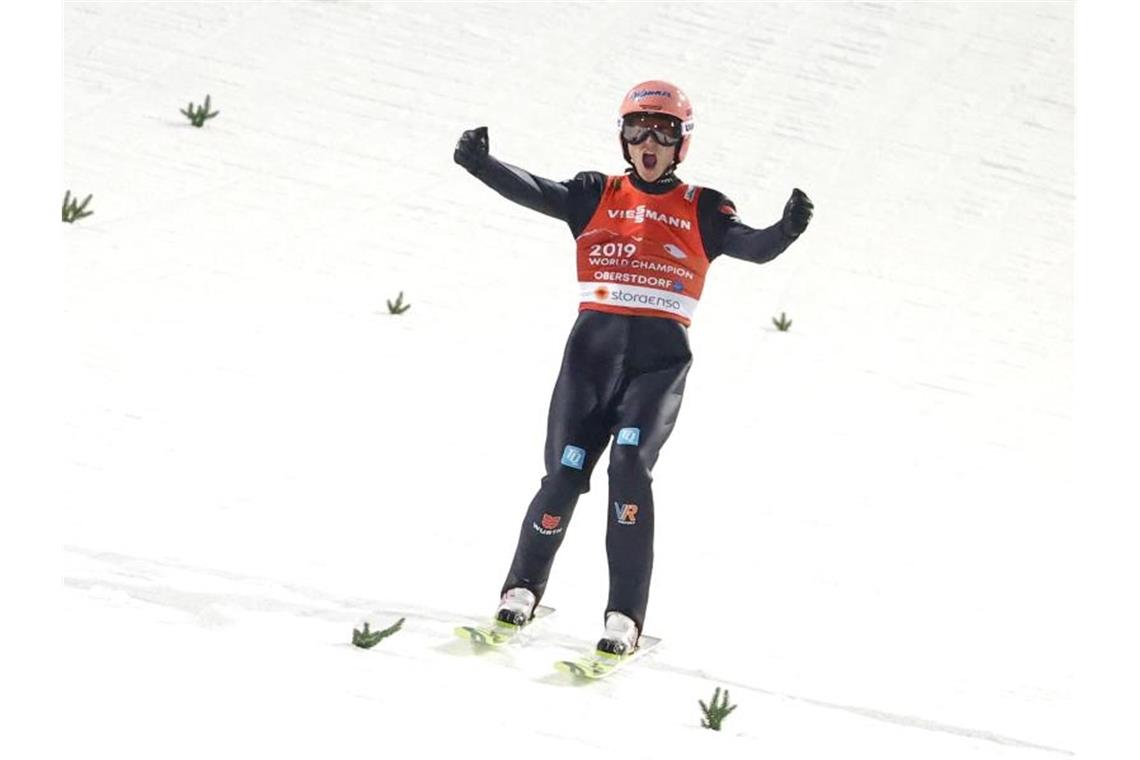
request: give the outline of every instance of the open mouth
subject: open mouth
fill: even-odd
[[[645,168],[651,170],[655,169],[657,162],[657,156],[652,153],[646,153],[642,155],[642,163]]]

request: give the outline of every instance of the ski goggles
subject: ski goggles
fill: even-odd
[[[675,118],[654,114],[632,114],[625,117],[621,123],[621,135],[623,140],[630,144],[636,145],[642,143],[652,135],[659,145],[667,147],[677,145],[682,139],[682,126]]]

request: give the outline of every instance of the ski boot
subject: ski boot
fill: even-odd
[[[529,622],[533,615],[537,600],[535,594],[529,589],[518,587],[507,590],[503,595],[495,617],[496,621],[502,624],[521,628]]]
[[[596,648],[598,653],[615,657],[623,657],[632,653],[636,649],[639,637],[638,627],[632,619],[620,612],[609,612],[606,616],[606,623],[604,635],[598,642]]]

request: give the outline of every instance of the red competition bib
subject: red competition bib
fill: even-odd
[[[597,209],[584,230],[577,238],[577,264],[580,289],[580,309],[622,314],[664,317],[689,326],[701,294],[709,263],[700,235],[697,210],[700,187],[682,184],[666,194],[653,195],[639,191],[627,177],[607,177],[606,187]]]

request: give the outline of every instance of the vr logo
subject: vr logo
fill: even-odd
[[[579,470],[583,469],[586,456],[585,450],[579,447],[571,445],[567,445],[564,449],[561,460],[561,464]]]
[[[640,429],[636,427],[628,427],[620,429],[616,437],[616,445],[635,446],[639,445]]]
[[[615,501],[613,505],[617,522],[623,525],[635,525],[638,511],[638,505],[634,504],[625,504]]]

